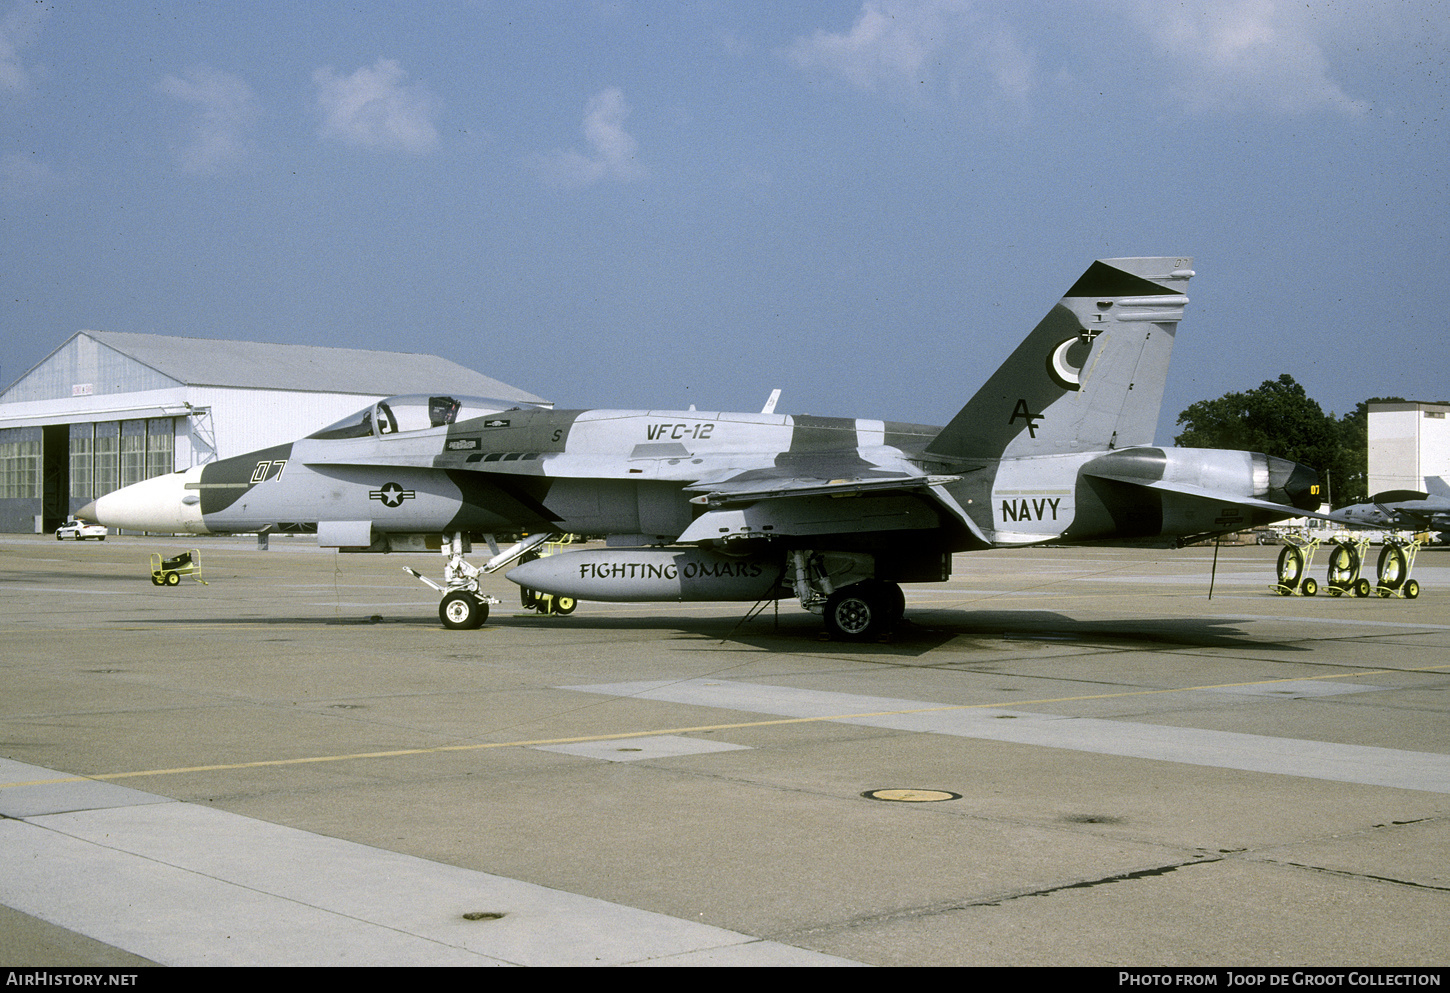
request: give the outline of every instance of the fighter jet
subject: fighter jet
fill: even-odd
[[[1345,507],[1335,512],[1335,516],[1354,524],[1374,528],[1388,528],[1412,531],[1450,531],[1450,487],[1443,477],[1426,476],[1424,479],[1428,492],[1409,490],[1390,490],[1373,495],[1368,502]]]
[[[902,584],[946,581],[956,552],[1057,543],[1174,545],[1304,514],[1320,505],[1318,474],[1308,467],[1259,453],[1152,446],[1176,329],[1184,310],[1192,259],[1167,257],[1096,260],[945,427],[861,419],[751,412],[553,409],[447,395],[392,396],[298,441],[152,478],[101,497],[78,514],[117,529],[203,534],[315,530],[321,546],[382,551],[438,547],[446,558],[443,585],[418,576],[443,594],[438,613],[445,628],[476,628],[489,612],[477,578],[528,555],[536,542],[556,532],[606,536],[605,547],[563,552],[517,565],[506,576],[521,586],[553,597],[605,601],[766,601],[794,597],[838,638],[864,641],[891,629],[903,616]],[[477,537],[495,551],[481,569],[465,559]],[[501,551],[498,538],[522,533],[532,537]]]

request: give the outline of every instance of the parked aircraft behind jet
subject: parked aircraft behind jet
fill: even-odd
[[[1390,490],[1373,495],[1368,502],[1342,508],[1335,512],[1335,516],[1358,525],[1374,528],[1391,528],[1412,531],[1450,531],[1450,487],[1443,477],[1424,476],[1427,492],[1408,490]]]
[[[447,628],[476,628],[488,614],[475,567],[464,559],[472,538],[483,537],[496,552],[481,571],[501,569],[549,533],[606,534],[607,548],[559,553],[517,566],[507,578],[531,590],[585,600],[760,601],[794,596],[840,638],[867,639],[899,622],[905,602],[899,584],[946,580],[954,552],[1048,543],[1176,544],[1302,515],[1320,504],[1317,473],[1306,466],[1253,452],[1154,448],[1152,440],[1192,262],[1187,258],[1134,258],[1095,261],[945,428],[876,420],[773,414],[656,410],[559,410],[443,395],[390,397],[301,440],[140,482],[100,498],[79,515],[119,529],[194,533],[316,530],[321,546],[385,551],[418,548],[441,535],[446,570],[439,612]],[[535,534],[500,553],[494,534]]]

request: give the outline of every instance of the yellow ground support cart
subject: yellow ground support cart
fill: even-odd
[[[1363,532],[1353,531],[1337,534],[1331,540],[1326,589],[1331,596],[1352,595],[1356,597],[1365,597],[1371,594],[1371,582],[1361,575],[1370,542],[1368,536]]]
[[[1298,592],[1305,596],[1315,596],[1319,584],[1309,574],[1315,552],[1320,544],[1320,539],[1316,537],[1304,538],[1284,532],[1281,537],[1284,546],[1279,554],[1277,566],[1277,583],[1270,588],[1281,596],[1289,596]]]
[[[532,609],[543,615],[565,615],[573,613],[577,606],[577,601],[571,597],[548,594],[520,586],[521,605],[525,609]],[[517,560],[521,563],[555,554],[567,548],[570,543],[570,535],[562,535],[559,540],[546,542],[544,552],[529,551]]]
[[[1416,599],[1420,592],[1420,584],[1410,576],[1421,543],[1416,536],[1400,533],[1386,535],[1385,542],[1378,561],[1378,580],[1374,592],[1381,598],[1395,597],[1410,599]]]
[[[208,585],[201,575],[201,563],[198,549],[190,549],[170,558],[164,559],[160,553],[152,553],[150,557],[151,567],[151,580],[154,586],[175,586],[179,584],[181,576],[188,575],[204,585]]]

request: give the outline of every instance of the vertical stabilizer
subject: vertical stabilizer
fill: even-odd
[[[1188,299],[1183,292],[1192,273],[1190,257],[1103,259],[1095,262],[928,447],[928,453],[949,458],[980,459],[1101,451],[1152,444],[1176,328]]]

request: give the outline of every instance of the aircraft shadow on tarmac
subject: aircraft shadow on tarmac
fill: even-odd
[[[1130,650],[1193,648],[1248,648],[1293,651],[1308,650],[1304,646],[1254,638],[1230,618],[1138,617],[1085,621],[1051,611],[961,610],[935,610],[914,620],[909,612],[905,621],[889,638],[869,643],[832,642],[820,637],[812,615],[796,615],[782,620],[778,630],[770,629],[771,620],[764,616],[736,630],[728,640],[768,650],[788,650],[807,641],[856,654],[918,656],[943,648],[970,652],[988,648],[999,649],[1003,640]]]
[[[440,635],[485,650],[489,628],[606,632],[673,631],[677,641],[710,642],[777,652],[823,652],[882,657],[919,657],[944,648],[970,653],[989,648],[999,650],[1003,641],[1130,650],[1194,648],[1269,649],[1280,651],[1309,651],[1305,645],[1255,638],[1232,618],[1126,617],[1101,620],[1081,620],[1051,611],[936,609],[915,620],[909,611],[906,619],[889,637],[867,642],[832,641],[821,631],[818,616],[792,609],[777,616],[768,609],[756,615],[698,617],[671,614],[671,605],[662,604],[658,613],[633,613],[627,617],[587,614],[588,603],[582,603],[579,612],[565,617],[495,611],[477,633],[443,632],[431,613],[324,616],[235,616],[208,618],[136,618],[150,625],[164,626],[340,626],[403,625],[438,629]]]

